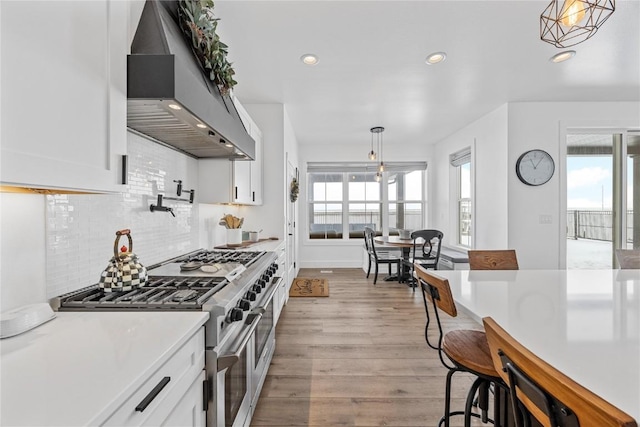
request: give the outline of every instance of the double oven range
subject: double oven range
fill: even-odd
[[[277,276],[276,254],[272,252],[250,251],[214,251],[201,249],[173,259],[148,267],[148,280],[144,287],[130,291],[106,293],[96,285],[85,288],[54,298],[51,303],[54,308],[60,311],[181,310],[205,310],[211,315],[205,326],[205,366],[207,381],[205,388],[205,402],[207,427],[234,427],[248,425],[255,407],[275,349],[274,296],[282,279]]]

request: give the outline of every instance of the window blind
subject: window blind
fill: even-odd
[[[307,162],[307,173],[338,173],[361,172],[377,172],[379,164],[375,162]],[[385,162],[385,171],[394,172],[408,172],[427,169],[427,162]]]
[[[471,161],[471,146],[464,149],[454,153],[450,155],[450,162],[452,166],[457,167],[462,165]]]

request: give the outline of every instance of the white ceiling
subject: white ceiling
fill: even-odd
[[[578,53],[568,62],[553,64],[548,59],[562,50],[540,40],[539,17],[549,1],[356,1],[215,1],[215,11],[220,20],[218,31],[223,42],[229,45],[229,57],[236,71],[236,94],[243,103],[285,103],[299,143],[304,144],[342,143],[362,145],[365,152],[371,140],[370,127],[383,125],[385,146],[407,142],[433,144],[508,101],[640,101],[640,0],[617,0],[615,12],[592,38],[571,48]],[[425,65],[426,55],[445,50],[448,60],[438,65]],[[303,53],[315,53],[321,61],[315,66],[304,66],[299,59]]]

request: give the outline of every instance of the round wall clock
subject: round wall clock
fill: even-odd
[[[546,151],[535,149],[523,153],[518,159],[516,163],[516,173],[519,179],[525,184],[533,186],[538,186],[544,184],[550,180],[554,173],[555,167],[553,159]]]

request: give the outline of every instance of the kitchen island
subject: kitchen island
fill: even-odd
[[[204,353],[204,342],[199,343],[202,327],[210,315],[205,312],[58,312],[56,318],[30,331],[1,341],[1,413],[0,424],[4,426],[64,426],[97,425],[116,421],[112,416],[122,410],[137,393],[146,396],[156,383],[146,385],[155,374],[161,372],[167,362],[184,348],[190,345],[186,360],[190,360],[193,353],[193,370],[202,372]],[[158,396],[140,416],[151,416],[154,410],[181,381],[175,375]]]
[[[640,270],[604,270],[527,270],[505,271],[437,271],[432,273],[448,279],[457,307],[481,323],[483,317],[490,316],[527,348],[586,388],[592,391],[638,420],[640,416]]]

